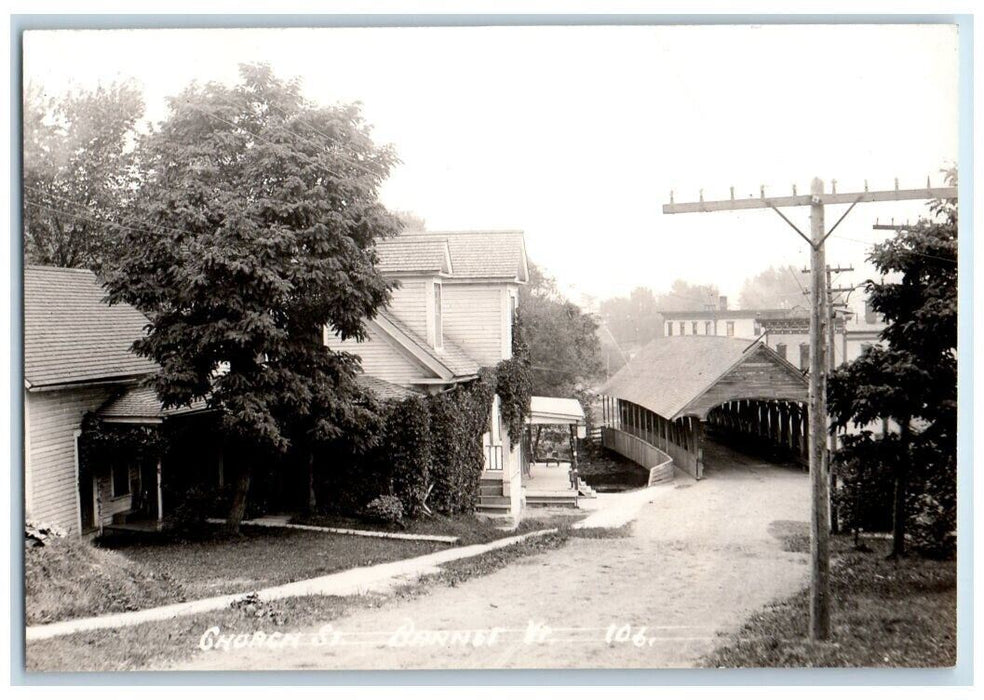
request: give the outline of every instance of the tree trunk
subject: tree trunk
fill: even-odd
[[[232,502],[230,508],[225,527],[226,532],[235,534],[239,533],[241,523],[244,516],[247,500],[247,496],[251,479],[251,466],[247,464],[243,464],[237,476],[236,484]]]
[[[890,557],[895,558],[905,557],[905,536],[907,515],[906,508],[907,485],[910,459],[909,448],[910,421],[907,417],[901,422],[900,431],[900,457],[896,467],[893,524],[893,547]]]

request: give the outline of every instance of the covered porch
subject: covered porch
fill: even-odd
[[[586,418],[580,402],[573,398],[535,397],[531,397],[531,410],[527,423],[522,478],[522,482],[527,506],[553,506],[578,507],[578,498],[594,498],[595,492],[579,478],[577,471],[579,442],[586,434]],[[545,430],[550,432],[549,444],[542,442]],[[565,444],[560,444],[559,438],[562,434]]]
[[[107,533],[116,532],[143,533],[160,531],[163,524],[167,499],[164,476],[165,464],[164,454],[160,450],[153,454],[141,452],[131,454],[127,451],[105,455],[86,468],[88,479],[80,479],[80,498],[89,499],[91,490],[91,504],[83,502],[83,513],[88,515],[90,529]],[[114,428],[135,429],[147,436],[154,432],[157,440],[165,440],[161,432],[166,421],[211,413],[203,400],[188,406],[170,409],[163,409],[153,389],[147,386],[135,386],[128,389],[102,406],[94,415],[100,430],[105,432]]]

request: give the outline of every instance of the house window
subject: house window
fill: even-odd
[[[692,321],[692,335],[697,335],[698,333],[698,322],[694,321],[693,323]]]
[[[129,495],[130,491],[129,469],[127,465],[113,464],[111,468],[112,496],[114,498]]]
[[[685,335],[685,323],[683,322],[679,322],[679,333],[681,336]]]
[[[704,325],[704,334],[707,335],[711,335],[712,333],[712,325],[710,321],[706,321]]]
[[[435,340],[434,342],[435,348],[443,348],[443,328],[442,289],[442,284],[435,282],[434,285],[434,334]]]
[[[780,343],[776,345],[775,351],[784,359],[787,359],[787,347],[785,343]]]
[[[672,322],[667,322],[666,327],[667,332],[667,336],[672,336],[673,334],[673,326]]]
[[[729,320],[726,324],[726,333],[728,337],[734,337],[734,322]]]
[[[800,351],[799,366],[801,370],[805,370],[809,369],[810,357],[810,348],[808,343],[800,343],[799,348]]]

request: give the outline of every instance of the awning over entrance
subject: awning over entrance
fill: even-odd
[[[581,426],[586,425],[585,416],[582,406],[577,399],[533,396],[531,400],[531,408],[529,424],[534,425],[557,424],[571,424]]]
[[[124,393],[104,405],[97,413],[100,419],[106,422],[119,423],[160,423],[164,418],[202,412],[208,410],[206,402],[201,400],[193,402],[190,406],[186,406],[164,409],[153,388],[149,386],[136,386],[127,389]]]

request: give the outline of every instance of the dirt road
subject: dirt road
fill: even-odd
[[[332,630],[341,636],[318,636],[318,628],[298,630],[297,646],[198,652],[181,670],[233,669],[326,669],[649,668],[688,667],[714,647],[717,635],[734,630],[746,616],[772,600],[792,594],[807,583],[807,557],[783,552],[769,525],[778,521],[808,521],[808,478],[803,472],[761,463],[712,444],[707,455],[709,477],[699,483],[682,474],[641,511],[628,539],[574,539],[561,549],[515,563],[495,573],[407,601],[395,601],[380,609],[362,610],[333,622]]]

